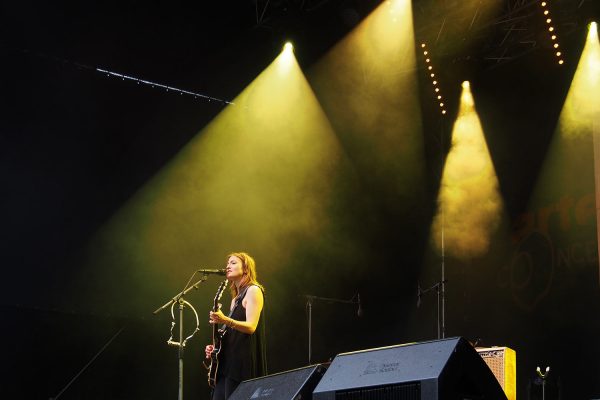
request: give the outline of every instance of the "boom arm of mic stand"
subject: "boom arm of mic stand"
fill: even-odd
[[[179,301],[183,296],[193,289],[198,289],[199,285],[207,280],[208,276],[208,275],[204,274],[200,280],[183,291],[179,293],[174,297],[162,306],[153,311],[153,314],[157,314],[163,310],[169,307],[174,303]]]
[[[432,286],[426,289],[419,289],[420,294],[422,295],[427,293],[434,289],[438,289],[441,285],[448,282],[447,278],[446,280],[440,281],[436,283]]]

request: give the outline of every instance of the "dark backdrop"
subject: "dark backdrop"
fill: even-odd
[[[86,244],[107,219],[226,106],[104,76],[88,67],[101,67],[231,100],[273,60],[286,36],[295,38],[299,63],[307,69],[352,28],[353,19],[341,12],[339,2],[329,2],[319,11],[303,14],[292,6],[267,14],[281,23],[256,28],[253,2],[224,2],[208,5],[161,4],[150,6],[133,1],[111,5],[83,5],[22,3],[2,4],[0,149],[2,289],[0,300],[4,345],[0,390],[4,397],[53,398],[93,358],[92,362],[60,398],[165,398],[177,392],[177,352],[166,345],[170,327],[169,313],[152,317],[151,312],[167,298],[132,299],[137,292],[124,290],[117,299],[74,289],[69,279],[80,268]],[[568,187],[531,203],[585,35],[583,27],[564,40],[573,50],[565,68],[557,69],[538,50],[500,67],[469,70],[448,55],[446,78],[458,87],[466,72],[469,76],[509,217],[502,227],[512,238],[498,237],[487,255],[467,262],[447,257],[446,335],[480,339],[481,345],[507,345],[517,351],[519,396],[525,399],[536,367],[550,365],[565,398],[590,398],[600,396],[598,333],[599,283],[595,215],[588,218],[583,226],[560,227],[558,211],[543,234],[523,228],[522,221],[572,195],[576,202],[589,193]],[[434,214],[443,157],[448,148],[452,117],[442,120],[429,101],[427,81],[420,82],[427,172],[418,209],[394,209],[369,182],[359,182],[358,212],[346,227],[371,250],[364,259],[339,261],[334,250],[321,248],[317,237],[298,247],[287,265],[262,280],[269,289],[267,318],[270,371],[277,372],[307,364],[307,321],[305,293],[348,300],[359,292],[363,301],[364,317],[358,318],[356,305],[319,302],[313,305],[313,361],[327,361],[339,352],[436,338],[435,295],[430,292],[416,309],[416,285],[430,286],[440,279],[441,255],[432,249],[428,231]],[[186,349],[185,397],[207,398],[204,370],[200,363],[210,328],[205,323]],[[204,316],[218,280],[190,299]],[[318,272],[298,275],[290,283],[285,271],[305,268]],[[573,179],[591,183],[592,169],[575,172]],[[376,2],[355,3],[354,12],[363,16]],[[212,254],[198,264],[222,262],[223,254]],[[591,146],[581,146],[581,159],[591,160]],[[528,254],[535,268],[519,265],[523,253]],[[453,109],[457,108],[458,90],[449,89]],[[518,277],[523,270],[532,271],[529,278]],[[575,221],[575,204],[567,212]],[[342,201],[345,213],[354,208]]]

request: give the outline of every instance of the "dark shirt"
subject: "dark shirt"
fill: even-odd
[[[266,364],[264,306],[256,329],[253,334],[243,333],[231,328],[227,328],[222,341],[222,346],[219,358],[220,359],[218,372],[218,376],[228,378],[240,382],[245,380],[262,376],[267,374]],[[246,287],[235,300],[237,305],[229,316],[238,321],[246,321],[246,310],[241,303],[248,292]]]

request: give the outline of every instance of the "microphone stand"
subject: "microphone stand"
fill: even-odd
[[[445,291],[445,284],[448,282],[446,278],[442,280],[437,282],[432,286],[424,290],[422,290],[418,285],[417,304],[419,308],[421,300],[421,296],[435,289],[437,297],[437,338],[440,339],[445,338],[445,326],[444,317],[440,318],[440,310],[443,314]],[[439,305],[442,304],[442,307]]]
[[[312,310],[313,302],[318,301],[326,302],[330,303],[353,304],[360,304],[359,300],[354,300],[354,297],[350,300],[346,300],[333,298],[320,297],[312,295],[302,295],[307,301],[306,305],[308,309],[308,365],[312,365]]]
[[[542,373],[539,366],[536,369],[536,371],[538,375],[542,380],[542,400],[545,400],[545,392],[546,380],[550,371],[550,366],[546,367],[545,372],[546,373]]]
[[[183,400],[183,372],[184,362],[183,364],[184,349],[186,342],[199,330],[197,325],[196,330],[188,337],[184,341],[183,334],[183,312],[186,304],[188,305],[196,315],[197,320],[198,322],[198,316],[195,310],[191,304],[184,300],[184,296],[193,289],[198,289],[200,284],[204,282],[208,279],[208,274],[204,273],[202,277],[199,281],[188,287],[189,283],[193,278],[197,271],[195,271],[190,278],[183,291],[182,291],[162,306],[153,311],[154,316],[171,305],[171,313],[174,318],[173,309],[176,302],[178,304],[179,312],[179,342],[172,341],[172,329],[176,322],[172,322],[171,333],[171,337],[167,342],[168,345],[178,347],[178,360],[179,368],[178,391],[178,400]]]

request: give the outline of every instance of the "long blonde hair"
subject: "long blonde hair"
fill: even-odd
[[[234,256],[238,258],[242,261],[242,266],[243,276],[240,282],[240,290],[248,286],[252,285],[256,285],[264,291],[264,289],[262,285],[258,283],[257,279],[256,266],[254,259],[248,254],[244,252],[233,252],[227,256],[227,262],[230,257]],[[239,293],[236,285],[232,283],[230,286],[230,290],[232,298],[237,297]]]

